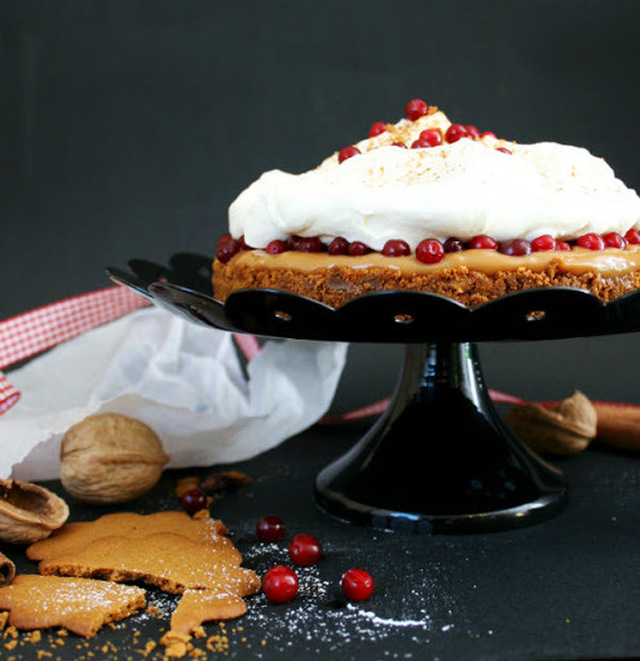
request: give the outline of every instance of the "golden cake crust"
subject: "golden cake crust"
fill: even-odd
[[[353,266],[346,265],[344,260],[333,260],[324,255],[314,255],[305,255],[302,261],[279,259],[282,255],[270,256],[261,251],[244,251],[224,264],[217,260],[213,264],[212,284],[215,299],[223,301],[234,291],[246,288],[272,288],[311,298],[336,308],[363,294],[390,290],[421,291],[443,295],[471,307],[477,306],[513,292],[540,287],[574,287],[590,291],[606,303],[640,287],[640,270],[636,270],[635,259],[640,259],[640,252],[634,250],[629,256],[627,268],[602,267],[602,259],[591,271],[583,256],[580,267],[568,267],[563,256],[551,254],[543,259],[513,261],[513,268],[501,268],[505,261],[497,262],[497,269],[477,270],[456,262],[437,268],[407,268],[407,262],[398,262],[390,258],[383,258],[390,266],[380,265],[380,259],[345,258],[353,260]]]

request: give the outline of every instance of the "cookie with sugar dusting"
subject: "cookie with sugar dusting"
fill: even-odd
[[[15,577],[11,584],[0,587],[0,609],[9,611],[8,623],[16,628],[29,630],[54,627],[62,627],[81,636],[91,637],[105,624],[123,619],[135,613],[146,605],[145,590],[139,587],[118,584],[84,578],[75,578],[22,574]]]
[[[48,538],[30,545],[26,552],[29,559],[38,561],[69,553],[88,544],[97,539],[115,535],[131,538],[162,532],[178,534],[193,540],[210,540],[226,534],[228,528],[220,521],[204,516],[192,518],[184,512],[176,511],[164,511],[146,515],[130,512],[121,512],[104,515],[93,521],[69,523]]]
[[[243,600],[234,594],[209,590],[197,590],[187,589],[182,595],[171,617],[170,628],[172,632],[182,634],[190,634],[200,627],[205,622],[216,620],[225,620],[234,619],[245,614],[247,610],[247,606]]]

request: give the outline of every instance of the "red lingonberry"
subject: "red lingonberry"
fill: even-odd
[[[483,249],[494,250],[498,248],[498,242],[493,238],[486,235],[482,234],[473,237],[470,242],[469,246],[473,249]]]
[[[233,238],[230,233],[226,233],[219,237],[217,241],[217,245],[218,247],[223,244],[229,241],[233,240]]]
[[[426,129],[421,132],[419,136],[419,140],[427,142],[429,146],[437,146],[443,144],[443,136],[442,131],[438,128],[434,128],[430,129]]]
[[[496,150],[495,151],[509,155],[512,155],[512,151],[504,147],[498,147],[494,149]]]
[[[480,137],[482,138],[486,138],[488,137],[492,138],[497,139],[497,137],[495,133],[491,131],[483,131]]]
[[[464,125],[460,124],[451,124],[445,133],[445,138],[446,142],[450,143],[454,143],[461,139],[469,136],[467,129]]]
[[[556,240],[556,248],[554,248],[558,251],[570,251],[572,250],[572,246],[567,242],[562,240]]]
[[[290,235],[287,241],[287,246],[289,250],[297,250],[298,245],[302,237],[301,237],[297,235]]]
[[[416,258],[423,263],[432,264],[437,263],[442,260],[445,252],[443,244],[436,239],[426,239],[421,241],[416,248]]]
[[[348,159],[360,154],[360,150],[354,146],[347,146],[339,151],[338,155],[338,159],[339,163],[341,163]]]
[[[362,601],[371,597],[374,589],[374,581],[370,574],[364,570],[357,568],[353,568],[346,571],[341,578],[341,587],[343,592],[348,599],[355,601]]]
[[[348,253],[349,243],[344,237],[339,236],[339,237],[334,238],[328,246],[327,251],[330,255],[345,255]]]
[[[408,119],[414,121],[425,115],[427,115],[429,111],[429,106],[424,100],[420,99],[411,99],[407,104],[405,108],[405,113]]]
[[[394,141],[396,142],[391,143],[391,146],[394,146],[402,148],[407,148],[407,146],[404,142],[398,141]]]
[[[605,243],[603,238],[599,234],[593,233],[588,233],[581,236],[577,239],[577,245],[583,248],[596,251],[603,250],[605,247]]]
[[[536,252],[545,251],[550,251],[555,250],[556,246],[556,241],[550,234],[546,234],[537,237],[531,241],[531,245],[532,251]]]
[[[299,584],[298,577],[293,569],[284,565],[276,565],[267,571],[262,580],[262,589],[266,597],[273,603],[285,603],[292,600],[297,595]]]
[[[367,245],[362,242],[358,241],[354,241],[349,244],[348,249],[348,256],[360,256],[368,254],[371,250]]]
[[[310,566],[316,564],[320,558],[322,552],[320,544],[316,538],[309,534],[303,533],[294,536],[291,540],[288,549],[288,553],[291,560],[296,566]]]
[[[611,232],[606,234],[602,237],[605,243],[606,247],[622,249],[626,248],[627,244],[627,240],[619,234],[615,232]]]
[[[429,144],[426,140],[418,139],[416,139],[416,140],[412,142],[411,147],[413,149],[424,148],[428,148],[432,146],[433,145]]]
[[[369,137],[374,137],[383,133],[387,131],[387,127],[386,123],[382,122],[374,122],[371,127],[369,133]]]
[[[259,520],[256,526],[256,532],[259,539],[264,542],[270,543],[280,541],[285,536],[285,527],[282,519],[277,515],[266,515]]]
[[[513,240],[504,242],[500,244],[499,251],[504,254],[512,256],[522,256],[529,255],[532,251],[530,243],[523,239],[515,239]]]
[[[405,256],[410,255],[411,251],[409,244],[403,240],[397,239],[389,239],[383,247],[382,252],[383,255],[393,257]]]
[[[324,245],[318,236],[311,237],[301,237],[297,243],[296,250],[302,252],[310,253],[321,252],[324,250]]]
[[[288,250],[288,246],[286,241],[282,240],[272,240],[267,246],[265,250],[267,253],[273,255],[282,253]]]
[[[201,490],[196,488],[185,492],[180,498],[180,504],[183,510],[189,514],[192,515],[206,507],[207,503],[206,496]]]
[[[628,244],[640,244],[640,230],[632,228],[627,231],[625,235],[625,239],[627,240]]]
[[[226,263],[241,250],[241,244],[236,240],[232,238],[223,242],[218,245],[217,248],[216,256],[219,262]]]
[[[458,238],[454,237],[450,237],[445,240],[444,244],[444,249],[446,253],[457,252],[464,250],[464,246],[462,242]]]
[[[474,125],[466,125],[465,127],[467,131],[469,137],[473,139],[478,139],[482,136],[478,128]]]

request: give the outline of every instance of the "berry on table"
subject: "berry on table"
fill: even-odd
[[[185,512],[192,515],[206,508],[207,504],[206,496],[201,490],[196,488],[185,492],[180,499],[180,505]]]
[[[445,249],[442,243],[436,239],[426,239],[421,241],[416,248],[416,258],[423,263],[432,264],[439,262],[444,257]]]
[[[270,543],[282,540],[285,534],[285,528],[282,518],[277,515],[266,515],[259,520],[256,527],[256,532],[259,539],[264,542]]]
[[[389,239],[382,248],[382,254],[386,256],[393,257],[406,256],[410,255],[411,251],[409,244],[403,240],[399,239]]]
[[[373,579],[369,573],[362,569],[356,568],[351,568],[344,573],[341,579],[341,587],[343,592],[348,599],[355,601],[362,601],[371,597],[374,589],[374,583]]]
[[[312,535],[305,533],[301,533],[293,537],[290,542],[288,549],[288,553],[291,560],[296,566],[310,566],[316,564],[320,558],[322,551],[319,541]]]
[[[429,111],[429,106],[424,100],[420,99],[411,99],[407,104],[405,108],[405,113],[408,119],[414,121],[425,115],[427,115]]]
[[[298,577],[293,569],[284,565],[276,565],[268,570],[264,576],[262,582],[262,589],[266,597],[273,603],[285,603],[292,600],[297,595],[299,584]]]
[[[339,164],[357,155],[361,154],[360,150],[354,146],[347,146],[340,150],[338,154],[338,158]]]

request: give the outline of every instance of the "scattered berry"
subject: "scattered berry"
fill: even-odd
[[[296,595],[298,590],[299,584],[298,578],[294,570],[289,567],[282,565],[276,565],[267,571],[262,580],[262,589],[266,597],[273,603],[285,603],[292,600]]]
[[[259,520],[256,527],[256,532],[259,539],[263,542],[270,543],[280,541],[285,536],[285,529],[283,521],[278,515],[266,515]]]
[[[625,239],[627,240],[628,244],[640,244],[640,230],[634,229],[632,228],[627,231],[625,235]]]
[[[441,130],[437,128],[427,129],[422,131],[419,136],[419,140],[427,142],[430,147],[441,145],[443,142],[443,135]]]
[[[477,235],[472,238],[470,244],[470,248],[475,249],[483,249],[494,250],[498,248],[498,242],[490,236],[484,235]]]
[[[319,237],[314,236],[314,237],[300,237],[297,243],[296,250],[301,252],[312,253],[320,252],[324,251],[324,245]]]
[[[464,250],[464,246],[462,242],[455,237],[448,237],[444,243],[444,249],[446,253],[459,252]]]
[[[555,249],[559,251],[571,251],[572,249],[571,245],[568,242],[560,240],[556,240],[556,247]]]
[[[224,241],[217,246],[216,258],[222,263],[226,263],[241,250],[241,246],[239,242],[233,238],[229,238],[228,240]]]
[[[273,240],[268,244],[266,248],[266,252],[273,255],[282,253],[288,250],[288,246],[286,241],[282,240]]]
[[[469,136],[468,130],[464,125],[460,124],[451,124],[445,133],[445,140],[449,143],[454,143],[461,139]]]
[[[185,512],[192,515],[202,510],[207,506],[207,502],[205,494],[201,490],[196,488],[185,492],[180,499],[180,505]]]
[[[288,548],[288,553],[291,560],[296,566],[310,566],[316,564],[320,558],[322,552],[320,544],[316,538],[310,534],[302,533],[293,537]]]
[[[374,137],[383,133],[387,131],[387,127],[386,123],[382,122],[376,122],[372,124],[369,133],[369,137]]]
[[[327,251],[330,255],[345,255],[348,253],[349,243],[344,237],[335,237],[328,246]]]
[[[606,234],[602,237],[605,243],[606,247],[622,249],[626,248],[627,244],[627,240],[619,234],[614,232]]]
[[[348,159],[360,154],[360,150],[354,146],[349,146],[340,150],[338,154],[338,159],[339,163],[341,163]]]
[[[577,245],[583,248],[596,251],[605,249],[605,243],[603,238],[599,235],[595,233],[588,233],[578,238]]]
[[[343,592],[348,599],[355,601],[362,601],[371,597],[374,589],[374,581],[370,574],[364,570],[357,568],[353,568],[346,571],[343,575],[341,581],[341,587]]]
[[[408,119],[414,121],[425,115],[427,115],[429,111],[429,106],[424,100],[420,99],[411,99],[407,104],[405,108],[405,113]]]
[[[527,241],[523,239],[514,239],[514,240],[502,243],[499,248],[501,253],[512,256],[523,256],[528,255],[532,252],[531,244]]]
[[[444,257],[445,249],[442,243],[436,239],[426,239],[421,241],[416,248],[416,258],[423,263],[431,264],[438,263]]]
[[[550,235],[547,234],[537,237],[531,241],[531,247],[534,252],[547,251],[551,251],[556,249],[556,240]]]
[[[386,256],[393,257],[405,256],[410,255],[411,251],[409,244],[403,240],[395,239],[391,239],[386,242],[382,250],[382,254]]]
[[[367,245],[362,242],[358,241],[354,241],[349,244],[348,249],[348,255],[353,256],[361,256],[369,253],[371,250]]]

